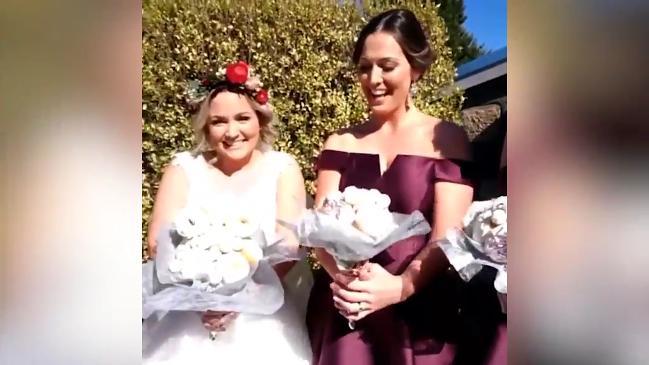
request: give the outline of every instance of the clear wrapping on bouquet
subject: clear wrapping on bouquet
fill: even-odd
[[[421,212],[416,211],[411,214],[390,213],[395,227],[382,237],[373,237],[351,224],[341,221],[334,216],[316,209],[308,210],[296,228],[303,246],[317,248],[323,248],[336,259],[339,265],[345,268],[350,268],[356,263],[370,259],[396,242],[413,236],[429,234],[431,227]]]
[[[343,191],[333,191],[326,196],[321,207],[308,210],[295,229],[303,246],[324,249],[334,258],[338,267],[342,270],[352,269],[357,265],[372,258],[398,241],[411,237],[428,234],[432,229],[420,210],[409,214],[394,213],[390,211],[391,200],[389,196],[375,189],[368,189],[349,186]],[[355,329],[355,322],[349,319],[348,324],[351,329]]]
[[[262,249],[263,257],[254,265],[246,276],[238,280],[214,287],[198,280],[180,280],[169,267],[178,248],[185,239],[178,234],[177,230],[170,227],[166,227],[161,230],[157,240],[157,253],[154,260],[143,264],[143,318],[146,319],[155,313],[159,319],[168,311],[226,311],[265,314],[272,314],[284,304],[284,292],[280,279],[271,266],[282,262],[301,259],[301,255],[296,248],[280,239],[267,237],[260,229],[253,234],[253,240]]]
[[[506,293],[506,262],[501,261],[497,261],[487,255],[484,251],[481,244],[468,237],[461,229],[450,229],[444,239],[437,242],[442,249],[451,264],[463,280],[468,281],[476,275],[481,270],[484,265],[492,267],[505,274],[504,280],[497,278],[494,286]]]
[[[455,228],[449,229],[445,237],[437,242],[439,246],[443,251],[451,264],[463,280],[468,281],[481,271],[483,266],[489,266],[498,270],[494,283],[494,287],[497,292],[503,312],[506,313],[507,278],[507,197],[500,197],[489,201],[474,202],[465,216],[463,222],[463,229]]]

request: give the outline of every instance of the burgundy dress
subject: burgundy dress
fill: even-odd
[[[451,364],[454,360],[458,325],[458,291],[460,287],[460,279],[454,271],[448,270],[404,302],[387,307],[368,316],[358,322],[354,331],[349,329],[345,318],[340,315],[334,306],[329,285],[332,281],[324,269],[316,272],[307,312],[307,325],[314,355],[313,365],[414,365]],[[318,160],[316,169],[336,170],[341,173],[340,190],[352,185],[362,188],[375,188],[391,197],[390,211],[409,213],[419,209],[426,217],[433,217],[434,183],[440,181],[468,184],[465,162],[411,155],[398,155],[387,170],[381,176],[379,158],[377,154],[351,153],[324,149]],[[396,243],[370,260],[383,266],[392,274],[401,274],[413,259],[427,243],[428,236],[416,236]]]

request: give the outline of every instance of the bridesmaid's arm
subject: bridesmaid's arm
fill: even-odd
[[[330,170],[322,170],[318,172],[316,185],[317,187],[314,207],[318,208],[322,206],[325,196],[332,191],[337,191],[341,175],[338,171]],[[338,268],[333,257],[322,248],[315,248],[314,251],[316,257],[321,265],[332,278],[339,273]]]
[[[290,223],[295,223],[300,219],[306,207],[306,194],[303,176],[298,164],[293,160],[281,174],[278,180],[278,184],[276,200],[276,216],[278,220]],[[299,241],[292,230],[278,223],[276,226],[277,233],[282,237],[286,239],[286,244],[292,245],[296,252],[299,248]],[[275,270],[281,279],[291,268],[296,262],[292,261],[275,265]]]
[[[316,195],[315,197],[314,208],[318,208],[322,206],[325,198],[328,194],[334,191],[338,191],[341,177],[341,173],[334,170],[327,170],[323,169],[318,171],[316,183]],[[334,258],[323,249],[319,248],[314,249],[315,255],[321,265],[332,278],[340,272],[337,267]],[[323,149],[343,150],[342,141],[342,136],[336,135],[334,134],[329,137],[325,143]]]
[[[435,192],[435,198],[432,231],[430,241],[425,247],[415,258],[401,275],[403,285],[402,290],[401,300],[405,300],[416,292],[434,277],[447,270],[449,264],[443,252],[435,242],[445,236],[448,228],[461,227],[463,218],[472,200],[473,190],[470,186],[447,182],[438,182],[434,184]]]
[[[401,275],[402,283],[401,300],[405,300],[416,292],[433,278],[448,269],[449,263],[442,251],[436,243],[437,240],[444,238],[448,229],[462,226],[462,220],[472,202],[473,194],[473,187],[459,183],[439,181],[434,183],[434,202],[432,222],[432,230],[429,243],[415,258]],[[445,158],[468,161],[472,159],[469,141],[464,130],[456,125],[448,125],[444,132],[444,144],[440,149]]]
[[[157,191],[153,207],[147,235],[148,255],[153,258],[156,253],[156,249],[157,245],[156,240],[157,234],[164,224],[171,222],[179,210],[184,206],[186,199],[188,183],[184,172],[180,166],[170,165],[165,169]]]

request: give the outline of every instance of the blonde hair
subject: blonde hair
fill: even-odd
[[[265,151],[270,149],[276,137],[276,133],[273,126],[275,118],[271,105],[268,103],[261,105],[254,100],[250,95],[225,88],[220,88],[212,91],[209,94],[200,104],[198,111],[193,118],[193,126],[195,141],[194,154],[199,154],[214,149],[210,145],[207,137],[206,128],[209,116],[210,104],[213,99],[221,92],[228,91],[244,96],[257,116],[260,126],[260,139],[258,149]]]

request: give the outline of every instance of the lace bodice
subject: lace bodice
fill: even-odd
[[[296,163],[293,157],[286,153],[275,151],[267,151],[262,154],[261,158],[245,168],[229,176],[222,173],[219,169],[208,163],[202,155],[195,156],[189,152],[183,152],[176,154],[171,164],[181,167],[185,173],[188,182],[186,206],[195,203],[223,205],[223,209],[233,208],[228,206],[233,200],[238,206],[236,207],[253,215],[261,222],[262,228],[268,232],[275,231],[276,202],[278,179],[282,172],[290,165]]]

